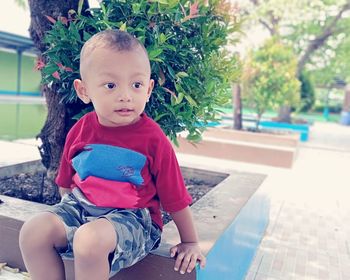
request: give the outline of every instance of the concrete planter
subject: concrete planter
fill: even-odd
[[[188,142],[185,138],[180,136],[178,139],[179,143],[179,147],[174,147],[177,152],[181,153],[198,155],[224,159],[239,161],[256,164],[268,165],[278,167],[291,168],[297,155],[299,140],[299,136],[294,134],[288,135],[281,135],[240,131],[236,131],[231,129],[217,128],[210,128],[204,132],[202,141],[196,144]]]
[[[215,167],[211,171],[193,168],[196,166],[187,165],[182,167],[185,176],[198,176],[204,180],[209,180],[219,182],[216,187],[191,206],[201,240],[201,246],[207,258],[207,266],[203,271],[198,268],[190,274],[181,275],[173,270],[174,261],[169,254],[169,248],[179,242],[177,231],[173,222],[166,224],[163,231],[161,246],[142,261],[131,267],[123,270],[111,279],[116,280],[139,279],[150,280],[165,279],[169,280],[178,279],[206,280],[211,279],[233,279],[237,280],[244,279],[256,252],[258,246],[263,236],[269,220],[269,201],[266,195],[258,189],[266,176],[262,174],[239,172],[232,170]],[[46,205],[0,195],[0,199],[4,201],[0,206],[0,262],[7,262],[9,266],[25,269],[18,246],[18,239],[19,231],[23,223],[33,215],[50,207]],[[74,280],[73,261],[65,261],[67,280]]]

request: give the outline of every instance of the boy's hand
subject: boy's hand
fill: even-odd
[[[206,258],[202,253],[198,244],[199,243],[180,243],[170,249],[171,258],[176,256],[176,259],[174,269],[175,271],[179,271],[180,269],[180,273],[183,274],[186,272],[190,273],[195,267],[195,266],[198,260],[201,268],[204,268],[206,263]]]

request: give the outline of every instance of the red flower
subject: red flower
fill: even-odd
[[[46,16],[46,17],[51,23],[55,24],[56,22],[56,20],[50,16]]]
[[[57,66],[61,69],[68,72],[73,72],[73,69],[69,67],[64,66],[60,63],[56,63]]]
[[[176,98],[177,97],[175,93],[167,88],[163,87],[162,87],[165,91],[169,93]]]
[[[183,7],[181,6],[183,12],[185,16],[183,20],[181,21],[184,22],[193,18],[195,18],[201,16],[197,13],[199,13],[199,7],[198,9],[199,3],[198,1],[190,5],[190,10],[189,15],[186,15],[186,13]]]
[[[36,61],[36,65],[35,63],[34,69],[39,71],[46,66],[45,65],[45,64],[41,57],[38,57]]]
[[[64,67],[64,70],[68,72],[73,72],[73,69],[69,67]]]
[[[60,16],[59,19],[64,25],[67,25],[69,21],[66,17]]]
[[[60,76],[58,72],[59,71],[55,71],[52,75],[53,77],[59,80],[60,80]]]

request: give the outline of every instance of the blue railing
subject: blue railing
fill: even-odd
[[[19,92],[19,93],[18,95],[17,91],[1,90],[0,91],[0,95],[10,95],[17,96],[15,95],[22,96],[39,96],[37,97],[41,96],[41,93],[39,92],[31,92],[23,91]]]
[[[307,124],[294,124],[278,122],[266,121],[261,121],[259,125],[259,127],[264,129],[279,130],[287,130],[294,132],[298,132],[300,135],[300,141],[304,142],[308,141],[309,131],[309,125]]]

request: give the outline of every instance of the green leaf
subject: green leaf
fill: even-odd
[[[186,138],[187,140],[197,143],[201,141],[202,139],[201,135],[196,133],[197,134],[188,134],[188,136]]]
[[[161,49],[152,49],[154,50],[151,50],[148,52],[149,58],[151,61],[154,61],[159,55],[163,53],[163,50]]]
[[[159,37],[159,43],[160,45],[166,42],[167,38],[165,34],[161,33]]]
[[[193,98],[189,95],[184,95],[185,99],[192,105],[190,106],[198,107],[197,103],[195,102]]]
[[[68,29],[71,35],[73,35],[75,40],[79,42],[81,41],[81,38],[79,33],[77,29],[75,24],[71,24],[69,27],[69,29]]]
[[[78,15],[81,15],[82,8],[84,3],[84,0],[79,0],[78,7],[78,12],[77,10]]]
[[[185,72],[179,72],[175,75],[177,76],[175,77],[182,78],[190,76]]]
[[[85,31],[83,33],[83,37],[84,41],[86,41],[92,37],[92,35]]]
[[[51,75],[55,72],[59,70],[59,67],[55,64],[48,64],[43,68],[43,72],[47,75]]]
[[[126,26],[126,22],[125,22],[118,28],[122,31],[126,31],[127,27]]]
[[[139,3],[133,3],[132,5],[132,9],[134,14],[138,14],[140,12],[141,4]]]

